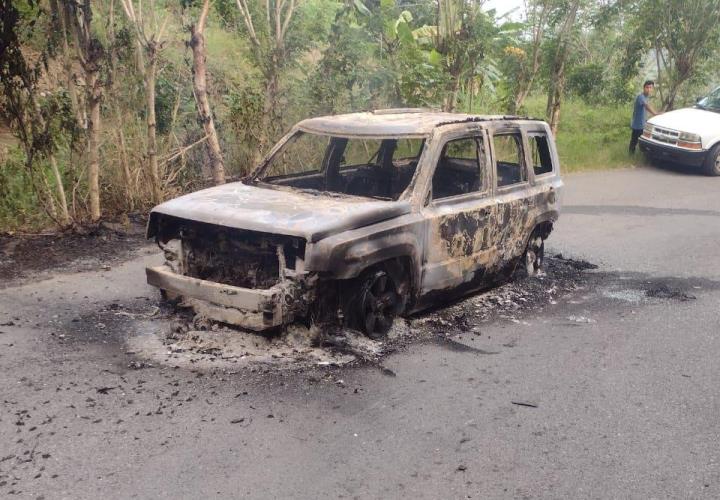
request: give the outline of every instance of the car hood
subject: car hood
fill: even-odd
[[[162,214],[226,227],[301,237],[313,242],[342,231],[354,229],[409,213],[411,208],[408,201],[384,201],[327,193],[317,193],[281,188],[275,188],[247,185],[240,182],[234,182],[188,194],[158,205],[151,211],[151,225],[155,214]],[[147,236],[154,234],[151,226]]]
[[[720,113],[694,108],[683,108],[658,115],[648,120],[650,124],[682,132],[692,133],[700,135],[701,137],[711,133],[715,136],[720,130]]]

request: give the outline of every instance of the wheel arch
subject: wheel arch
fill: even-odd
[[[534,234],[539,232],[543,240],[547,239],[553,230],[554,228],[554,223],[557,219],[556,211],[555,214],[546,214],[538,218],[535,222],[531,231],[528,232],[525,237],[523,249],[526,248],[531,238]]]
[[[332,251],[327,263],[327,273],[335,279],[349,279],[357,277],[365,270],[373,266],[393,261],[402,262],[412,282],[417,284],[421,271],[421,253],[417,236],[408,232],[398,232],[380,236],[375,238],[352,241],[335,247]]]

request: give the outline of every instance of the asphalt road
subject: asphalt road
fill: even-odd
[[[126,322],[102,323],[93,312],[129,303],[151,308],[156,295],[143,281],[142,266],[157,259],[155,249],[145,247],[124,264],[88,272],[57,272],[51,277],[0,290],[0,496],[26,498],[720,498],[720,289],[720,180],[654,168],[567,175],[564,214],[549,242],[550,251],[600,264],[577,289],[541,309],[482,325],[480,336],[459,335],[456,340],[474,350],[436,342],[418,342],[382,360],[387,371],[368,365],[307,373],[249,371],[221,373],[156,366],[128,365]]]

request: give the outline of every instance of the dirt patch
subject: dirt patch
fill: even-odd
[[[38,235],[0,235],[0,288],[4,288],[18,283],[32,276],[59,269],[74,271],[81,271],[95,269],[99,267],[124,260],[131,252],[147,243],[144,236],[145,224],[142,218],[137,217],[124,224],[102,223],[83,232],[42,234]]]

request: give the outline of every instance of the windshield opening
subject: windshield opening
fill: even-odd
[[[696,106],[707,109],[720,110],[720,86],[708,95],[699,101]]]
[[[420,155],[424,146],[424,139],[412,138],[348,138],[298,132],[286,142],[262,169],[256,179],[266,183],[297,188],[390,200],[397,200],[407,188],[415,173]]]

